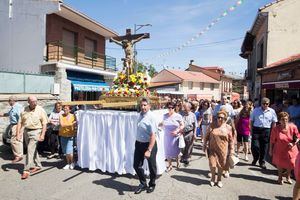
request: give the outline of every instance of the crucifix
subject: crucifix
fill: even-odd
[[[150,34],[149,33],[137,34],[132,35],[131,33],[131,29],[126,29],[126,34],[125,36],[121,36],[115,37],[110,38],[110,42],[113,42],[119,45],[124,49],[125,56],[126,57],[122,59],[123,63],[123,71],[126,71],[127,79],[131,73],[132,75],[134,71],[134,69],[133,71],[134,59],[134,44],[144,39],[150,38]]]

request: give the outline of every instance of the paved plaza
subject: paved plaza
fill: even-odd
[[[174,169],[168,173],[164,173],[157,181],[157,186],[155,191],[151,195],[144,192],[138,195],[134,195],[133,191],[138,184],[138,180],[135,176],[104,173],[100,171],[89,171],[86,169],[66,170],[62,170],[64,163],[60,160],[55,159],[49,160],[42,158],[42,163],[44,167],[41,171],[33,175],[28,179],[24,181],[20,179],[23,167],[23,163],[15,164],[11,164],[9,159],[12,155],[9,148],[1,144],[0,147],[0,191],[2,200],[11,200],[16,199],[20,200],[63,199],[70,199],[74,200],[85,199],[155,199],[178,199],[182,200],[186,199],[205,200],[210,199],[247,200],[255,199],[253,200],[275,199],[284,200],[291,199],[293,186],[288,184],[280,185],[276,185],[276,169],[272,166],[268,164],[268,170],[263,171],[258,167],[251,166],[249,162],[241,161],[236,168],[232,170],[231,177],[223,180],[224,188],[213,187],[209,186],[208,169],[208,161],[200,149],[200,143],[196,142],[191,162],[188,167],[182,166],[180,170]]]

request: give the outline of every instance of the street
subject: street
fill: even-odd
[[[273,199],[285,200],[290,199],[292,195],[293,185],[284,184],[279,186],[276,182],[277,178],[275,168],[267,163],[268,170],[263,171],[257,166],[251,166],[251,160],[247,163],[241,158],[240,163],[232,170],[229,178],[223,178],[223,188],[213,187],[209,186],[208,169],[208,161],[200,149],[201,147],[198,141],[195,146],[189,167],[182,166],[178,171],[175,166],[169,173],[165,173],[158,178],[156,188],[154,192],[150,194],[143,192],[137,196],[133,192],[138,183],[138,179],[131,175],[121,175],[105,173],[98,171],[89,171],[85,169],[76,168],[75,170],[62,170],[64,163],[60,160],[54,159],[48,160],[43,157],[42,162],[44,168],[40,171],[34,174],[28,179],[24,181],[20,179],[23,167],[24,160],[17,164],[11,164],[9,159],[12,155],[10,149],[4,145],[0,144],[0,163],[1,167],[0,178],[0,186],[1,199],[5,200],[22,199],[26,200],[43,199],[70,199],[74,200],[81,199],[178,199],[194,199],[201,200],[212,199],[245,200],[252,199],[256,200]]]

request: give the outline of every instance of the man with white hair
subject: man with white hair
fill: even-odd
[[[20,115],[20,114],[23,109],[22,105],[20,105],[17,101],[17,97],[15,96],[10,96],[8,100],[8,102],[11,107],[10,111],[8,113],[0,114],[0,117],[9,117],[10,124],[12,132],[11,137],[11,145],[14,156],[14,158],[12,161],[12,163],[16,163],[22,160],[23,152],[23,144],[22,140],[20,141],[18,141],[16,136],[17,130],[17,125]]]
[[[224,94],[221,99],[221,103],[219,104],[215,107],[213,115],[214,119],[216,119],[217,113],[220,111],[221,107],[225,107],[227,114],[228,112],[228,117],[229,117],[233,118],[235,114],[232,106],[230,106],[232,105],[228,103],[228,100],[226,96]]]
[[[40,141],[44,141],[45,134],[47,126],[48,121],[47,119],[47,115],[45,111],[41,106],[37,105],[37,97],[33,96],[28,97],[28,102],[29,106],[25,107],[24,111],[21,114],[18,124],[17,133],[17,137],[19,141],[21,139],[21,135],[20,131],[24,126],[24,136],[25,142],[27,146],[27,150],[26,161],[24,171],[20,179],[27,179],[31,173],[33,173],[41,169],[42,166],[39,157],[37,150],[37,143]]]
[[[196,115],[191,111],[192,107],[191,103],[187,102],[186,101],[183,105],[184,110],[181,114],[183,117],[184,126],[183,132],[185,143],[185,147],[183,150],[183,154],[181,158],[181,162],[182,162],[186,165],[190,164],[189,163],[189,159],[191,155],[193,147],[194,140],[196,139],[196,134],[197,122]]]

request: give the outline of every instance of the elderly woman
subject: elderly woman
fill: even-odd
[[[283,170],[287,170],[286,178],[286,182],[289,184],[293,184],[290,177],[291,173],[295,166],[295,162],[298,152],[295,142],[298,141],[299,134],[297,128],[293,123],[289,123],[289,116],[287,112],[280,112],[278,115],[279,125],[272,129],[270,140],[270,146],[269,153],[272,157],[272,163],[277,166],[278,172],[278,183],[283,185],[282,175],[283,177]]]
[[[164,142],[165,156],[168,161],[168,165],[167,170],[168,171],[172,170],[172,159],[176,159],[177,163],[177,169],[179,166],[179,160],[178,160],[180,152],[179,145],[179,137],[182,131],[184,126],[182,116],[179,114],[175,112],[175,106],[176,104],[172,102],[167,103],[168,113],[164,114],[162,123],[164,131]]]
[[[221,181],[223,170],[226,166],[226,162],[229,156],[233,155],[233,149],[234,151],[233,144],[232,127],[226,123],[227,113],[223,111],[219,111],[217,114],[217,121],[215,125],[207,133],[204,139],[203,150],[205,153],[207,152],[209,160],[209,164],[212,176],[211,175],[210,185],[213,186],[215,185],[216,169],[218,173],[217,180],[217,186],[221,188],[223,185]]]

